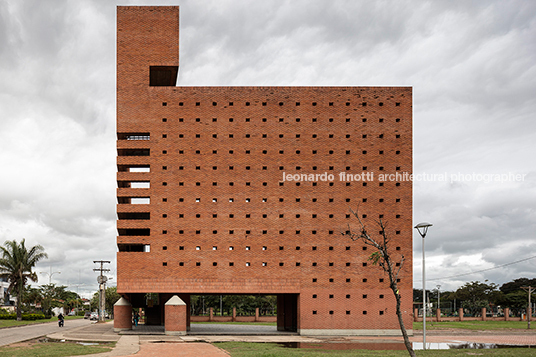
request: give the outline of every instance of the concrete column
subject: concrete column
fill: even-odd
[[[482,308],[481,313],[482,317],[482,321],[486,321],[486,316],[487,312],[486,308]]]
[[[505,322],[506,321],[508,321],[509,317],[509,308],[504,308],[503,312],[504,311]]]
[[[232,312],[232,321],[235,322],[236,320],[236,307],[233,307]]]
[[[187,327],[187,306],[177,295],[173,295],[168,301],[165,305],[165,335],[186,335]]]
[[[209,321],[213,321],[213,309],[211,306],[209,309]]]
[[[256,308],[255,317],[255,322],[258,322],[259,320],[259,308]]]
[[[284,303],[284,299],[283,295],[277,295],[277,308],[278,306],[277,313],[277,331],[285,331],[284,320],[284,307],[283,309]]]
[[[114,304],[114,332],[117,332],[127,330],[132,330],[132,307],[131,303],[127,300],[122,297]]]
[[[459,321],[463,321],[463,308],[459,308],[458,311],[459,317]]]
[[[183,294],[181,298],[186,304],[187,316],[187,331],[190,331],[190,327],[191,307],[191,302],[190,295],[184,294]]]
[[[441,309],[436,309],[436,321],[439,322],[441,321]]]

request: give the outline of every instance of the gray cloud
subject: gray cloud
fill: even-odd
[[[427,256],[431,277],[449,276],[487,268],[529,257],[534,251],[536,176],[533,155],[535,151],[536,73],[536,4],[531,1],[465,1],[447,2],[425,1],[277,1],[189,0],[181,2],[180,85],[409,85],[414,87],[414,172],[436,174],[506,173],[527,174],[523,182],[456,182],[420,181],[414,183],[414,220],[434,222],[427,239]],[[38,266],[42,270],[62,270],[53,280],[63,284],[78,284],[79,278],[88,292],[97,289],[92,260],[110,259],[115,270],[115,4],[108,1],[25,1],[0,2],[0,142],[0,185],[0,240],[26,238],[31,243],[44,245],[51,258]],[[466,281],[487,279],[500,283],[532,273],[536,259],[507,267],[443,281],[443,286],[453,288]],[[415,286],[419,288],[421,241],[415,235]],[[128,1],[124,4],[147,4],[140,1]],[[162,1],[158,4],[178,4],[174,1]]]

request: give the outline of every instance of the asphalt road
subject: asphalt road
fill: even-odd
[[[0,346],[1,346],[37,338],[62,330],[67,330],[91,324],[90,320],[80,319],[76,319],[74,320],[65,320],[65,326],[62,328],[59,327],[57,322],[53,322],[40,324],[36,324],[23,326],[6,328],[0,329]]]

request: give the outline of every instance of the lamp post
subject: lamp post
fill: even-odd
[[[437,285],[436,288],[437,286],[438,298],[438,308],[441,312],[440,308],[441,310],[440,303],[440,291],[441,285]],[[439,315],[438,318],[440,317]]]
[[[535,288],[531,286],[523,286],[522,289],[528,292],[528,304],[527,315],[528,327],[526,328],[530,329],[531,321],[532,310],[531,297],[532,292],[536,291],[535,290]]]
[[[422,275],[423,297],[423,349],[426,350],[426,298],[425,277],[425,248],[424,239],[427,233],[429,227],[433,226],[431,223],[423,222],[418,224],[414,228],[418,231],[422,238]]]
[[[50,272],[41,272],[41,274],[45,274],[49,276],[49,285],[51,284],[51,280],[53,275],[56,274],[61,274],[61,272],[60,271],[52,272],[51,266],[50,268]]]

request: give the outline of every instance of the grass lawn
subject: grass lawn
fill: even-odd
[[[430,330],[435,330],[450,329],[454,328],[458,329],[477,330],[490,330],[513,329],[527,329],[527,322],[521,321],[468,321],[436,322],[427,321],[426,326],[427,331]],[[422,330],[423,326],[423,322],[413,322],[413,330]],[[536,329],[536,323],[531,323],[531,330]]]
[[[0,356],[21,357],[31,357],[35,356],[46,357],[52,357],[73,356],[109,352],[115,345],[115,343],[107,343],[94,346],[86,346],[73,342],[40,342],[36,340],[29,341],[15,344],[5,347],[0,347]]]
[[[0,320],[0,328],[15,326],[20,326],[34,324],[49,322],[57,322],[57,317],[53,317],[49,319],[34,320],[30,321],[22,320],[24,321],[8,320]],[[81,316],[66,316],[65,318],[66,320],[79,319],[84,318]]]
[[[297,356],[348,356],[398,356],[408,356],[408,352],[404,349],[395,351],[391,350],[334,350],[320,349],[314,344],[310,344],[310,348],[287,348],[274,343],[258,343],[236,342],[213,343],[217,347],[226,350],[233,357],[254,357]],[[488,349],[470,350],[464,349],[416,351],[416,356],[443,356],[448,357],[466,356],[471,355],[486,356],[517,357],[534,356],[534,349],[522,348],[511,348],[509,349]],[[338,346],[335,342],[333,346]]]

